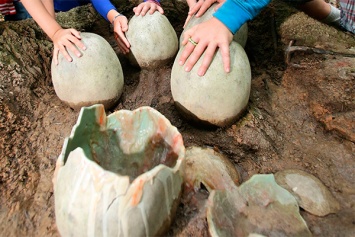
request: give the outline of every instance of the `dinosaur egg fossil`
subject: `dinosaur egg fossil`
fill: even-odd
[[[230,125],[239,117],[246,107],[249,99],[251,83],[251,71],[248,58],[243,48],[237,42],[232,42],[230,46],[230,72],[226,73],[224,69],[221,54],[218,49],[209,68],[204,76],[198,76],[197,72],[203,61],[204,53],[200,58],[190,72],[186,72],[183,66],[179,66],[179,59],[184,47],[181,48],[174,62],[171,74],[171,89],[173,98],[177,107],[184,116],[189,120],[196,121],[210,125],[214,125],[222,127]]]
[[[125,110],[120,110],[106,116],[103,105],[96,105],[82,108],[78,120],[69,137],[65,139],[62,151],[58,158],[53,180],[54,188],[56,223],[61,236],[159,236],[164,234],[172,222],[181,194],[183,180],[182,176],[185,152],[182,137],[175,127],[159,112],[149,107],[142,107],[133,111]]]
[[[96,34],[81,32],[82,41],[87,49],[81,52],[82,56],[79,58],[68,51],[74,61],[70,62],[60,53],[58,59],[59,64],[55,65],[54,60],[52,60],[51,70],[53,85],[58,98],[74,109],[79,109],[84,106],[90,106],[98,103],[103,104],[107,110],[114,105],[118,100],[122,93],[124,83],[124,79],[121,64],[116,54],[108,42],[102,37]]]
[[[130,43],[131,47],[128,56],[130,63],[141,68],[147,68],[151,69],[163,66],[173,60],[178,50],[178,39],[175,31],[166,16],[157,11],[152,14],[148,13],[144,16],[138,15],[139,16],[134,15],[130,20],[128,26],[128,30],[126,34],[127,39]]]

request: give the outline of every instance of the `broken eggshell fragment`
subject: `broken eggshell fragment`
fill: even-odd
[[[70,137],[66,138],[62,151],[58,158],[53,180],[54,188],[56,223],[61,236],[153,236],[162,235],[168,229],[173,218],[180,198],[183,179],[182,175],[185,151],[181,134],[177,130],[164,116],[157,111],[149,107],[142,107],[133,111],[121,110],[106,116],[103,105],[95,105],[81,110],[78,120],[71,133]]]
[[[290,192],[295,197],[298,202],[299,206],[303,208],[306,211],[314,215],[321,216],[325,216],[331,213],[336,213],[340,208],[340,204],[334,197],[324,184],[316,177],[304,171],[295,169],[290,169],[277,172],[275,175],[276,182],[281,186]]]
[[[271,174],[269,175],[255,175],[239,187],[233,187],[228,190],[213,190],[209,197],[207,212],[207,219],[209,227],[209,231],[212,237],[219,236],[231,236],[246,237],[252,234],[256,234],[268,236],[298,236],[302,237],[311,236],[311,233],[308,228],[306,223],[300,215],[298,205],[295,199],[288,191],[284,189],[275,182],[274,176]]]
[[[233,164],[222,154],[218,152],[211,148],[204,148],[192,146],[186,149],[186,153],[185,158],[186,162],[184,176],[184,183],[185,187],[184,192],[190,192],[192,188],[195,191],[201,187],[201,183],[206,187],[209,192],[215,189],[219,190],[228,188],[235,185],[239,184],[240,177],[238,172],[235,168]]]

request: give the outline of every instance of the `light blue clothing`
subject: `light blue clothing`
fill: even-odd
[[[241,26],[248,21],[251,20],[259,14],[261,10],[269,4],[271,0],[226,0],[226,2],[212,15],[219,20],[234,34],[238,31]]]

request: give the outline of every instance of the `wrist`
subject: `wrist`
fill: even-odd
[[[112,19],[111,23],[113,26],[115,21],[118,17],[123,16],[121,13],[116,13],[118,14],[114,15],[113,19]]]
[[[51,40],[53,41],[54,40],[54,36],[63,28],[58,28],[54,30],[52,34],[51,32],[51,35],[48,35]]]
[[[119,14],[119,12],[115,9],[111,9],[107,14],[107,21],[112,24],[113,24],[114,20],[118,19],[117,18],[117,17],[114,19],[115,16]]]

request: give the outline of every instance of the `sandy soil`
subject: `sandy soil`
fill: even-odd
[[[353,36],[321,24],[301,14],[293,15],[293,11],[286,11],[278,5],[271,5],[249,24],[249,35],[246,50],[252,67],[252,87],[249,105],[243,117],[230,127],[214,129],[197,128],[184,120],[176,109],[170,91],[170,76],[172,64],[152,71],[133,69],[123,56],[118,54],[124,69],[125,83],[124,92],[118,104],[109,113],[121,109],[132,110],[144,105],[153,107],[167,117],[183,136],[185,146],[204,146],[214,147],[229,158],[240,173],[243,182],[255,174],[275,173],[280,170],[294,168],[301,169],[314,175],[322,181],[340,203],[341,207],[340,212],[323,217],[318,217],[301,210],[302,214],[314,236],[355,236],[355,230],[355,58],[338,55],[320,54],[309,52],[293,52],[289,65],[285,64],[284,51],[290,39],[296,39],[295,44],[342,52],[355,53],[355,42]],[[9,81],[5,78],[0,78],[0,122],[0,236],[59,236],[55,225],[54,202],[52,180],[56,160],[61,150],[64,139],[70,132],[78,117],[78,111],[74,111],[61,102],[57,97],[50,81],[42,76],[36,82],[29,82],[25,80]],[[202,210],[181,203],[175,221],[167,235],[172,236],[209,236],[205,216]],[[102,34],[118,52],[113,38],[108,32],[104,33],[98,29],[96,32]],[[182,22],[173,22],[179,35]],[[6,68],[6,62],[1,62],[0,70]],[[202,200],[209,194],[205,194],[198,197]],[[49,65],[49,59],[43,63]]]

